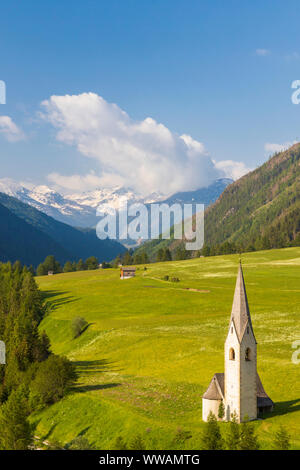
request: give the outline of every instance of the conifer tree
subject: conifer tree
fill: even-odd
[[[240,437],[239,450],[258,450],[259,446],[258,439],[256,435],[254,425],[249,423],[245,420],[242,424],[241,426]]]
[[[229,426],[229,431],[226,438],[226,446],[228,450],[237,450],[239,449],[240,439],[240,427],[237,421],[237,415],[235,411],[231,416],[231,420]]]
[[[73,270],[73,269],[72,265],[70,261],[67,261],[65,264],[63,269],[64,273],[72,272]]]
[[[224,420],[223,419],[225,415],[225,407],[223,401],[221,401],[218,409],[218,417],[220,420]]]
[[[82,271],[86,269],[86,267],[84,261],[81,259],[80,259],[77,264],[77,268],[76,266],[77,271]]]
[[[289,450],[291,445],[290,444],[290,436],[286,429],[283,425],[281,425],[275,434],[273,442],[273,449],[278,450]]]
[[[224,447],[224,443],[221,434],[220,430],[219,425],[215,416],[211,411],[208,416],[208,419],[202,434],[201,442],[201,446],[203,450],[222,450]]]
[[[31,445],[33,438],[33,432],[27,418],[28,414],[28,408],[24,388],[20,387],[15,391],[13,391],[6,402],[0,407],[0,450],[27,450]]]

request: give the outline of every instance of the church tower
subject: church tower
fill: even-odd
[[[241,264],[239,266],[228,333],[225,343],[225,370],[224,391],[225,419],[230,421],[232,413],[236,413],[238,422],[242,422],[246,415],[251,420],[257,419],[257,345],[252,326],[246,291]]]
[[[241,263],[239,266],[228,332],[225,344],[225,373],[215,373],[206,391],[202,397],[202,415],[203,421],[207,421],[211,413],[221,420],[230,421],[234,413],[236,413],[237,421],[242,422],[246,416],[251,420],[257,419],[258,413],[261,417],[265,412],[269,412],[273,410],[274,404],[265,391],[257,371],[257,345],[253,330],[248,303]],[[225,414],[224,418],[219,416],[220,404],[223,403],[225,410]]]

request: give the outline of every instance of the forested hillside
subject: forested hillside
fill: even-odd
[[[276,154],[260,167],[228,186],[214,204],[205,210],[205,241],[204,254],[221,254],[291,246],[300,244],[300,144],[296,144],[286,151]],[[154,260],[159,250],[168,247],[174,257],[177,252],[182,252],[183,241],[172,240],[155,240],[147,243],[138,250],[144,251]],[[184,257],[179,254],[178,259]]]
[[[0,222],[1,226],[0,243],[0,261],[12,261],[19,260],[25,264],[30,264],[37,265],[44,260],[47,255],[52,254],[63,264],[68,260],[78,261],[81,258],[87,258],[91,256],[95,256],[102,261],[108,261],[114,258],[117,254],[121,253],[125,250],[123,246],[114,240],[101,240],[97,238],[95,230],[87,229],[85,230],[77,229],[66,224],[59,222],[34,208],[12,197],[0,192]]]

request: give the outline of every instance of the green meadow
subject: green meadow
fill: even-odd
[[[79,272],[36,278],[48,305],[48,313],[41,325],[50,337],[53,352],[65,355],[76,364],[79,375],[78,383],[63,400],[34,415],[33,419],[37,425],[36,434],[44,439],[61,441],[65,445],[79,435],[84,435],[97,449],[111,449],[117,436],[121,436],[128,442],[139,433],[145,441],[148,449],[192,449],[198,447],[203,424],[201,418],[201,397],[215,372],[224,372],[223,348],[229,321],[238,265],[238,255],[230,255],[173,262],[169,262],[139,266],[135,278],[120,281],[118,269]],[[266,391],[275,403],[274,412],[255,422],[262,448],[270,448],[273,436],[279,424],[285,425],[291,434],[292,448],[300,449],[300,364],[292,363],[292,343],[300,338],[300,247],[243,254],[242,259],[247,292],[254,330],[258,344],[258,370]],[[90,325],[78,339],[72,339],[71,323],[75,316],[83,316]],[[162,280],[166,275],[180,278],[178,283]],[[226,431],[227,423],[222,423],[222,430]]]

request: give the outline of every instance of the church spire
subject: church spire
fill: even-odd
[[[248,303],[246,291],[243,274],[241,262],[240,260],[238,271],[234,296],[231,315],[230,323],[233,321],[237,334],[239,341],[241,341],[246,328],[249,327],[254,335]]]

